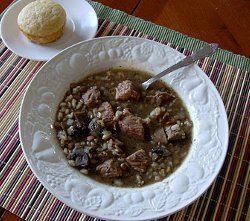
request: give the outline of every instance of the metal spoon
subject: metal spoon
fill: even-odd
[[[155,76],[154,76],[148,80],[142,83],[142,86],[146,91],[150,85],[159,79],[167,74],[185,66],[187,66],[202,58],[212,55],[217,49],[218,48],[218,44],[214,43],[210,44],[208,44],[199,50],[195,52],[191,55],[186,57],[177,63],[171,66],[165,70]]]

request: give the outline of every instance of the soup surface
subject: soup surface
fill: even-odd
[[[174,91],[163,82],[159,81],[154,84],[146,91],[139,87],[141,83],[150,78],[149,74],[143,72],[132,70],[119,70],[113,69],[88,76],[80,82],[71,84],[63,99],[59,104],[54,125],[59,143],[70,165],[80,170],[81,173],[103,183],[121,187],[138,187],[160,181],[176,170],[183,161],[188,153],[191,144],[192,136],[192,123],[188,113],[182,101]]]

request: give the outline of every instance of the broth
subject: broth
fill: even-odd
[[[160,81],[155,82],[149,89],[145,91],[140,87],[140,84],[151,77],[148,73],[132,70],[123,70],[114,69],[87,76],[80,82],[71,84],[63,99],[59,104],[54,125],[57,135],[58,141],[70,165],[80,170],[80,172],[100,182],[115,186],[126,187],[138,187],[154,183],[160,181],[168,176],[179,167],[187,155],[192,142],[192,123],[187,110],[180,97],[169,87],[164,82]]]

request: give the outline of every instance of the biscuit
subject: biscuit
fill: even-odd
[[[32,2],[24,7],[21,11],[18,16],[17,21],[19,28],[27,38],[36,43],[44,44],[55,41],[61,37],[64,31],[66,20],[66,13],[61,5],[50,0],[38,0],[33,2]]]

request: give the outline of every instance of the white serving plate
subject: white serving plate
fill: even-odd
[[[77,211],[96,217],[109,220],[147,220],[159,218],[172,214],[188,205],[198,198],[211,184],[218,174],[226,156],[228,141],[228,125],[225,110],[221,99],[213,84],[199,67],[194,64],[174,72],[164,77],[163,80],[176,91],[183,100],[190,114],[193,125],[193,141],[190,152],[181,166],[171,175],[160,182],[140,188],[121,188],[109,186],[98,182],[83,175],[68,165],[62,151],[56,141],[55,132],[51,126],[54,121],[57,107],[69,87],[70,83],[79,81],[88,74],[114,67],[133,68],[153,73],[157,73],[180,60],[184,55],[169,47],[153,41],[131,37],[105,37],[79,43],[64,50],[45,64],[30,83],[23,100],[20,115],[20,138],[24,154],[29,165],[34,173],[43,185],[57,198]]]
[[[2,19],[1,24],[1,33],[2,39],[5,44],[8,48],[19,56],[33,60],[46,61],[50,59],[58,53],[64,49],[72,45],[81,41],[86,40],[93,38],[96,34],[98,26],[98,21],[97,16],[94,10],[91,5],[87,2],[83,0],[53,0],[62,5],[66,12],[66,23],[65,30],[63,35],[60,39],[55,42],[50,43],[42,45],[34,43],[28,40],[22,33],[19,29],[17,23],[17,19],[18,15],[23,8],[28,4],[35,0],[19,0],[8,9],[5,13]]]

